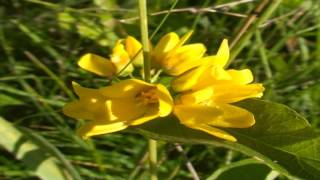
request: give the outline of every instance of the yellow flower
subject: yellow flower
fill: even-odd
[[[249,85],[227,83],[225,84],[217,85],[213,85],[206,88],[195,91],[184,92],[176,101],[174,108],[174,114],[177,116],[181,123],[191,128],[201,130],[217,137],[232,141],[237,141],[234,137],[228,133],[215,127],[234,128],[244,128],[251,127],[255,122],[254,117],[252,113],[244,109],[230,104],[236,102],[249,98],[256,98],[261,97],[264,89],[261,84],[247,84]]]
[[[232,80],[230,73],[223,68],[227,62],[229,58],[229,52],[228,43],[226,39],[221,43],[218,51],[216,55],[212,56],[207,56],[198,61],[202,64],[196,68],[194,68],[187,72],[175,78],[171,84],[174,91],[180,92],[192,89],[192,90],[199,89],[211,84],[216,83],[220,80]],[[232,70],[231,74],[236,74],[236,76],[240,75],[245,78],[251,78],[252,80],[252,75],[250,76],[251,70],[238,71]]]
[[[201,130],[214,136],[231,141],[236,141],[236,138],[224,131],[215,127],[232,128],[244,128],[251,127],[256,122],[252,113],[244,109],[230,104],[236,102],[249,98],[260,98],[264,89],[262,85],[257,83],[250,84],[253,80],[252,72],[248,69],[240,70],[224,70],[224,67],[228,60],[229,56],[229,52],[227,40],[224,40],[215,56],[209,56],[202,59],[203,64],[202,65],[187,72],[173,80],[172,85],[173,89],[178,92],[182,92],[179,97],[175,102],[174,113],[177,116],[181,123],[191,128]]]
[[[109,86],[98,89],[93,89],[82,87],[73,81],[73,86],[75,93],[79,96],[79,100],[66,104],[63,110],[64,114],[73,118],[91,120],[78,130],[79,135],[85,138],[96,135],[110,133],[122,130],[130,126],[138,125],[159,117],[163,117],[168,115],[171,113],[173,106],[173,101],[167,89],[161,84],[154,85],[135,79],[129,79]]]
[[[175,76],[179,75],[195,67],[199,66],[202,63],[199,61],[206,51],[206,47],[203,44],[199,43],[183,45],[191,36],[192,32],[187,33],[181,38],[175,33],[171,32],[162,37],[158,43],[151,52],[151,59],[153,66],[159,69],[163,69],[165,73],[170,75]]]
[[[129,35],[126,39],[118,41],[112,51],[112,53],[110,56],[110,60],[94,54],[90,53],[86,54],[79,59],[78,65],[82,68],[86,70],[101,76],[110,78],[115,74],[121,72],[120,76],[126,76],[131,73],[134,69],[133,65],[141,65],[143,60],[142,53],[140,50],[143,46],[134,38]],[[132,61],[133,64],[126,65]],[[123,70],[121,69],[126,68]]]

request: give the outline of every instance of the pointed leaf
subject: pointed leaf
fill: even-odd
[[[242,179],[240,180],[266,179],[267,175],[271,172],[271,169],[267,166],[257,160],[253,159],[249,158],[251,159],[246,159],[235,162],[224,166],[215,171],[211,176],[206,179],[207,180],[223,180]]]
[[[238,105],[249,110],[255,115],[256,123],[253,127],[242,129],[222,129],[227,131],[237,138],[238,142],[234,143],[221,140],[197,130],[190,129],[180,124],[176,118],[172,116],[149,122],[137,128],[138,132],[150,138],[159,139],[171,142],[196,143],[210,144],[217,146],[221,146],[242,152],[243,153],[261,160],[270,167],[287,176],[292,178],[292,175],[310,180],[320,178],[320,137],[312,129],[306,120],[293,110],[283,105],[266,101],[258,100],[248,100],[238,103]]]

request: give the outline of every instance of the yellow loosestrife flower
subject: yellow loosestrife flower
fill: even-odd
[[[220,80],[231,80],[232,78],[229,71],[224,70],[224,67],[227,62],[229,58],[229,52],[228,43],[225,38],[221,44],[216,55],[203,57],[199,62],[202,64],[198,68],[194,68],[178,77],[173,80],[171,84],[174,91],[179,92],[190,90],[200,89],[206,86],[216,82]],[[249,80],[253,80],[250,70],[241,71],[231,70],[233,74],[238,73],[243,74],[245,78],[250,78]]]
[[[156,118],[166,116],[170,114],[173,108],[173,100],[168,90],[162,84],[153,85],[137,79],[128,79],[112,85],[98,89],[85,88],[74,82],[72,84],[75,92],[79,97],[79,99],[66,105],[63,109],[64,114],[73,118],[89,120],[88,122],[77,131],[79,135],[85,138],[96,135],[110,133],[122,130],[130,126],[140,125],[141,124]]]
[[[176,33],[172,32],[162,37],[158,43],[151,52],[151,61],[154,67],[159,69],[163,69],[165,73],[173,76],[177,76],[191,69],[200,65],[200,61],[199,61],[206,51],[206,47],[203,44],[199,43],[184,45],[184,44],[191,36],[192,32],[187,33],[187,34],[180,38]]]
[[[137,65],[141,65],[143,60],[141,50],[142,46],[139,41],[129,35],[126,39],[118,41],[112,51],[112,53],[110,56],[110,60],[106,58],[90,53],[86,54],[79,59],[78,65],[82,68],[90,72],[97,74],[97,75],[110,78],[115,74],[121,72],[120,76],[126,76],[132,72],[134,68],[133,65]],[[133,64],[126,65],[132,61]],[[126,67],[124,71],[121,70]]]
[[[203,64],[198,67],[191,70],[178,77],[172,81],[172,86],[175,91],[182,92],[179,97],[175,102],[174,113],[177,116],[181,123],[191,128],[201,130],[214,136],[231,141],[236,141],[236,138],[224,131],[216,127],[233,128],[244,128],[251,127],[256,122],[252,113],[244,109],[230,104],[236,102],[249,98],[257,98],[261,97],[264,90],[262,84],[254,83],[255,84],[250,84],[253,80],[252,72],[248,69],[242,70],[224,70],[223,68],[227,62],[229,57],[229,52],[227,40],[224,40],[215,56],[209,56],[202,59]]]

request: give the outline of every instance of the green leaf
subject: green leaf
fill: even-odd
[[[26,166],[30,170],[34,172],[40,179],[47,180],[59,180],[74,179],[75,175],[66,171],[71,169],[67,169],[60,167],[60,163],[57,158],[52,155],[47,148],[42,147],[39,143],[35,142],[34,139],[28,136],[23,132],[18,129],[12,124],[1,117],[0,118],[0,133],[1,131],[0,145],[4,147],[8,151],[14,155],[17,159],[22,161]]]
[[[15,105],[19,105],[23,104],[23,102],[17,99],[10,96],[6,95],[2,93],[1,95],[0,93],[0,107],[2,106]]]
[[[258,179],[256,180],[262,179],[266,179],[267,175],[272,171],[269,167],[254,159],[245,159],[227,165],[222,167],[217,170],[209,177],[205,180],[230,180],[234,179],[249,180]]]
[[[283,105],[275,103],[259,100],[248,100],[237,103],[238,105],[249,110],[255,115],[256,123],[253,127],[242,129],[224,129],[236,137],[239,141],[234,143],[218,139],[202,132],[188,128],[180,124],[175,117],[169,117],[148,122],[137,128],[138,132],[148,137],[172,142],[193,143],[201,143],[224,147],[239,151],[243,153],[261,160],[263,162],[273,169],[289,177],[296,176],[310,180],[320,178],[320,146],[319,135],[316,134],[305,119],[293,110]]]

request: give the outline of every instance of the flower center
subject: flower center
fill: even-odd
[[[140,103],[144,105],[147,105],[154,104],[158,103],[158,97],[156,93],[156,89],[155,88],[151,88],[149,89],[143,90],[136,95],[136,98],[139,102]]]

